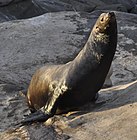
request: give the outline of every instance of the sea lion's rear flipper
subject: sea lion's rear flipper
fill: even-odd
[[[33,113],[29,115],[19,123],[17,123],[22,125],[29,124],[30,124],[34,122],[42,122],[46,121],[55,114],[58,104],[58,102],[61,96],[61,95],[66,91],[61,89],[63,88],[58,87],[58,88],[56,87],[53,91],[51,98],[49,98],[45,106],[44,106],[39,110],[34,113]]]

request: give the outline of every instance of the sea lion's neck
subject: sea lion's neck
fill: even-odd
[[[94,34],[92,32],[87,42],[84,47],[79,53],[75,59],[74,58],[73,63],[77,66],[75,67],[79,67],[78,70],[81,66],[81,69],[85,69],[90,70],[90,67],[93,71],[93,68],[100,64],[102,59],[106,52],[109,48],[107,47],[109,43],[108,40],[108,36],[104,34]]]

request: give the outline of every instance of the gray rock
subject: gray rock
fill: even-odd
[[[131,13],[137,14],[137,5],[135,5],[135,7],[131,9]]]
[[[128,12],[126,7],[124,5],[120,4],[111,4],[113,5],[109,4],[111,5],[103,5],[105,6],[102,5],[97,7],[96,10],[111,10],[115,11]]]
[[[0,12],[0,22],[3,22],[13,20],[13,18],[9,17],[8,17],[4,14]]]
[[[101,2],[98,0],[95,3],[93,0],[89,1],[70,0],[52,0],[24,0],[17,3],[11,3],[12,0],[9,0],[10,4],[7,3],[8,6],[5,6],[0,8],[0,12],[4,14],[2,15],[5,16],[9,18],[9,20],[20,19],[24,19],[41,15],[45,13],[53,12],[64,11],[89,11],[87,12],[93,11],[96,7],[101,5],[105,3]],[[2,1],[5,2],[7,1]]]
[[[119,140],[117,139],[124,140],[136,140],[137,136],[137,132],[136,134],[137,128],[137,117],[136,119],[137,111],[137,95],[136,91],[137,87],[137,81],[134,81],[134,82],[127,84],[117,86],[107,89],[101,91],[99,100],[100,104],[99,103],[96,107],[94,106],[87,106],[87,108],[90,108],[88,112],[84,112],[79,115],[70,115],[68,121],[66,125],[66,128],[63,129],[63,132],[67,135],[71,136],[72,139],[81,140],[85,139],[94,140]],[[103,104],[103,101],[107,101],[107,102]],[[101,99],[102,101],[102,106],[101,104]]]
[[[0,0],[0,6],[6,6],[10,4],[16,3],[24,0]]]
[[[44,11],[39,7],[34,4],[34,2],[33,4],[31,0],[24,0],[22,1],[21,1],[17,3],[12,3],[7,6],[1,7],[0,6],[0,11],[2,15],[3,13],[3,16],[7,18],[7,21],[10,20],[20,19],[24,19],[37,16],[44,14],[44,13],[48,11]]]
[[[86,26],[81,24],[80,19],[83,23],[87,23],[87,19],[85,17],[81,18],[81,16],[79,13],[71,12],[63,12],[61,13],[51,13],[27,20],[2,23],[0,25],[0,32],[3,32],[0,35],[1,46],[0,48],[1,56],[0,54],[1,59],[0,66],[2,68],[0,74],[0,81],[17,84],[20,84],[20,86],[27,85],[33,73],[37,68],[49,63],[51,64],[64,63],[69,61],[73,59],[83,46],[85,41],[84,39],[84,32],[87,28]],[[93,23],[89,25],[91,26],[93,24]],[[95,20],[93,15],[94,22]]]
[[[93,25],[94,21],[101,12],[96,12],[90,15],[85,13],[81,14],[73,12],[69,12],[65,14],[65,16],[63,12],[61,13],[51,13],[38,17],[27,20],[10,22],[0,24],[0,39],[1,45],[0,50],[1,54],[0,64],[1,68],[0,77],[0,81],[8,82],[11,83],[15,83],[22,86],[27,85],[31,77],[33,72],[39,67],[47,63],[64,63],[72,60],[83,46],[85,41],[84,36],[90,31],[89,27]],[[136,55],[136,38],[137,38],[135,33],[136,29],[136,15],[120,13],[118,18],[122,18],[118,21],[119,35],[119,49],[126,51],[125,55],[130,56],[130,52]],[[129,70],[125,70],[123,74],[124,78],[120,79],[125,81],[127,75],[133,76],[131,79],[135,79],[129,68]],[[119,80],[120,77],[118,73],[121,73],[121,69],[118,68],[116,76]],[[118,54],[123,52],[117,52],[116,56],[117,55],[123,55],[125,54]],[[120,59],[120,62],[125,63],[123,58],[122,62]],[[114,84],[118,81],[113,80]],[[123,64],[121,64],[121,68],[123,68]],[[129,64],[127,68],[131,67]],[[82,22],[79,20],[83,20]],[[114,70],[115,72],[115,65]]]
[[[126,7],[129,12],[133,7],[134,9],[136,2],[136,1],[137,0],[100,0],[108,4],[121,4],[125,7]]]
[[[91,12],[95,10],[112,10],[119,11],[136,13],[136,5],[135,7],[136,1],[134,0],[128,0],[126,1],[122,0],[113,1],[115,0],[107,1],[101,0],[103,1],[97,0],[55,0],[13,0],[5,0],[7,1],[1,0],[0,6],[0,12],[2,15],[0,22],[6,21],[5,20],[5,18],[2,17],[6,17],[7,22],[8,20],[23,19],[34,17],[41,15],[45,13],[55,12],[64,11],[73,11],[77,12],[78,11]]]

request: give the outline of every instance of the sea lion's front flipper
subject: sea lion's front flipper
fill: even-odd
[[[47,120],[49,120],[47,119],[51,117],[49,115],[45,113],[40,110],[39,110],[34,113],[30,113],[32,114],[27,115],[27,117],[26,117],[21,121],[17,124],[23,125],[30,124],[37,121],[38,122],[43,122]]]
[[[24,119],[19,123],[23,125],[27,124],[30,124],[34,122],[42,122],[46,121],[55,114],[58,104],[58,102],[62,94],[64,94],[66,87],[64,90],[64,86],[58,87],[60,86],[56,87],[53,91],[51,95],[52,95],[51,98],[49,98],[45,106],[43,107],[39,110],[34,113],[33,113],[29,115]]]

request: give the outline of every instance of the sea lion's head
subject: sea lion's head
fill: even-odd
[[[95,33],[103,33],[107,34],[110,30],[112,27],[112,26],[116,26],[116,18],[114,12],[109,12],[107,13],[103,13],[101,14],[96,22],[96,23],[93,29]]]
[[[92,39],[96,41],[97,42],[101,42],[99,43],[104,42],[102,43],[112,42],[112,44],[114,40],[116,43],[117,39],[117,25],[116,18],[114,12],[109,12],[107,13],[102,13],[97,20],[93,28],[92,33]]]

